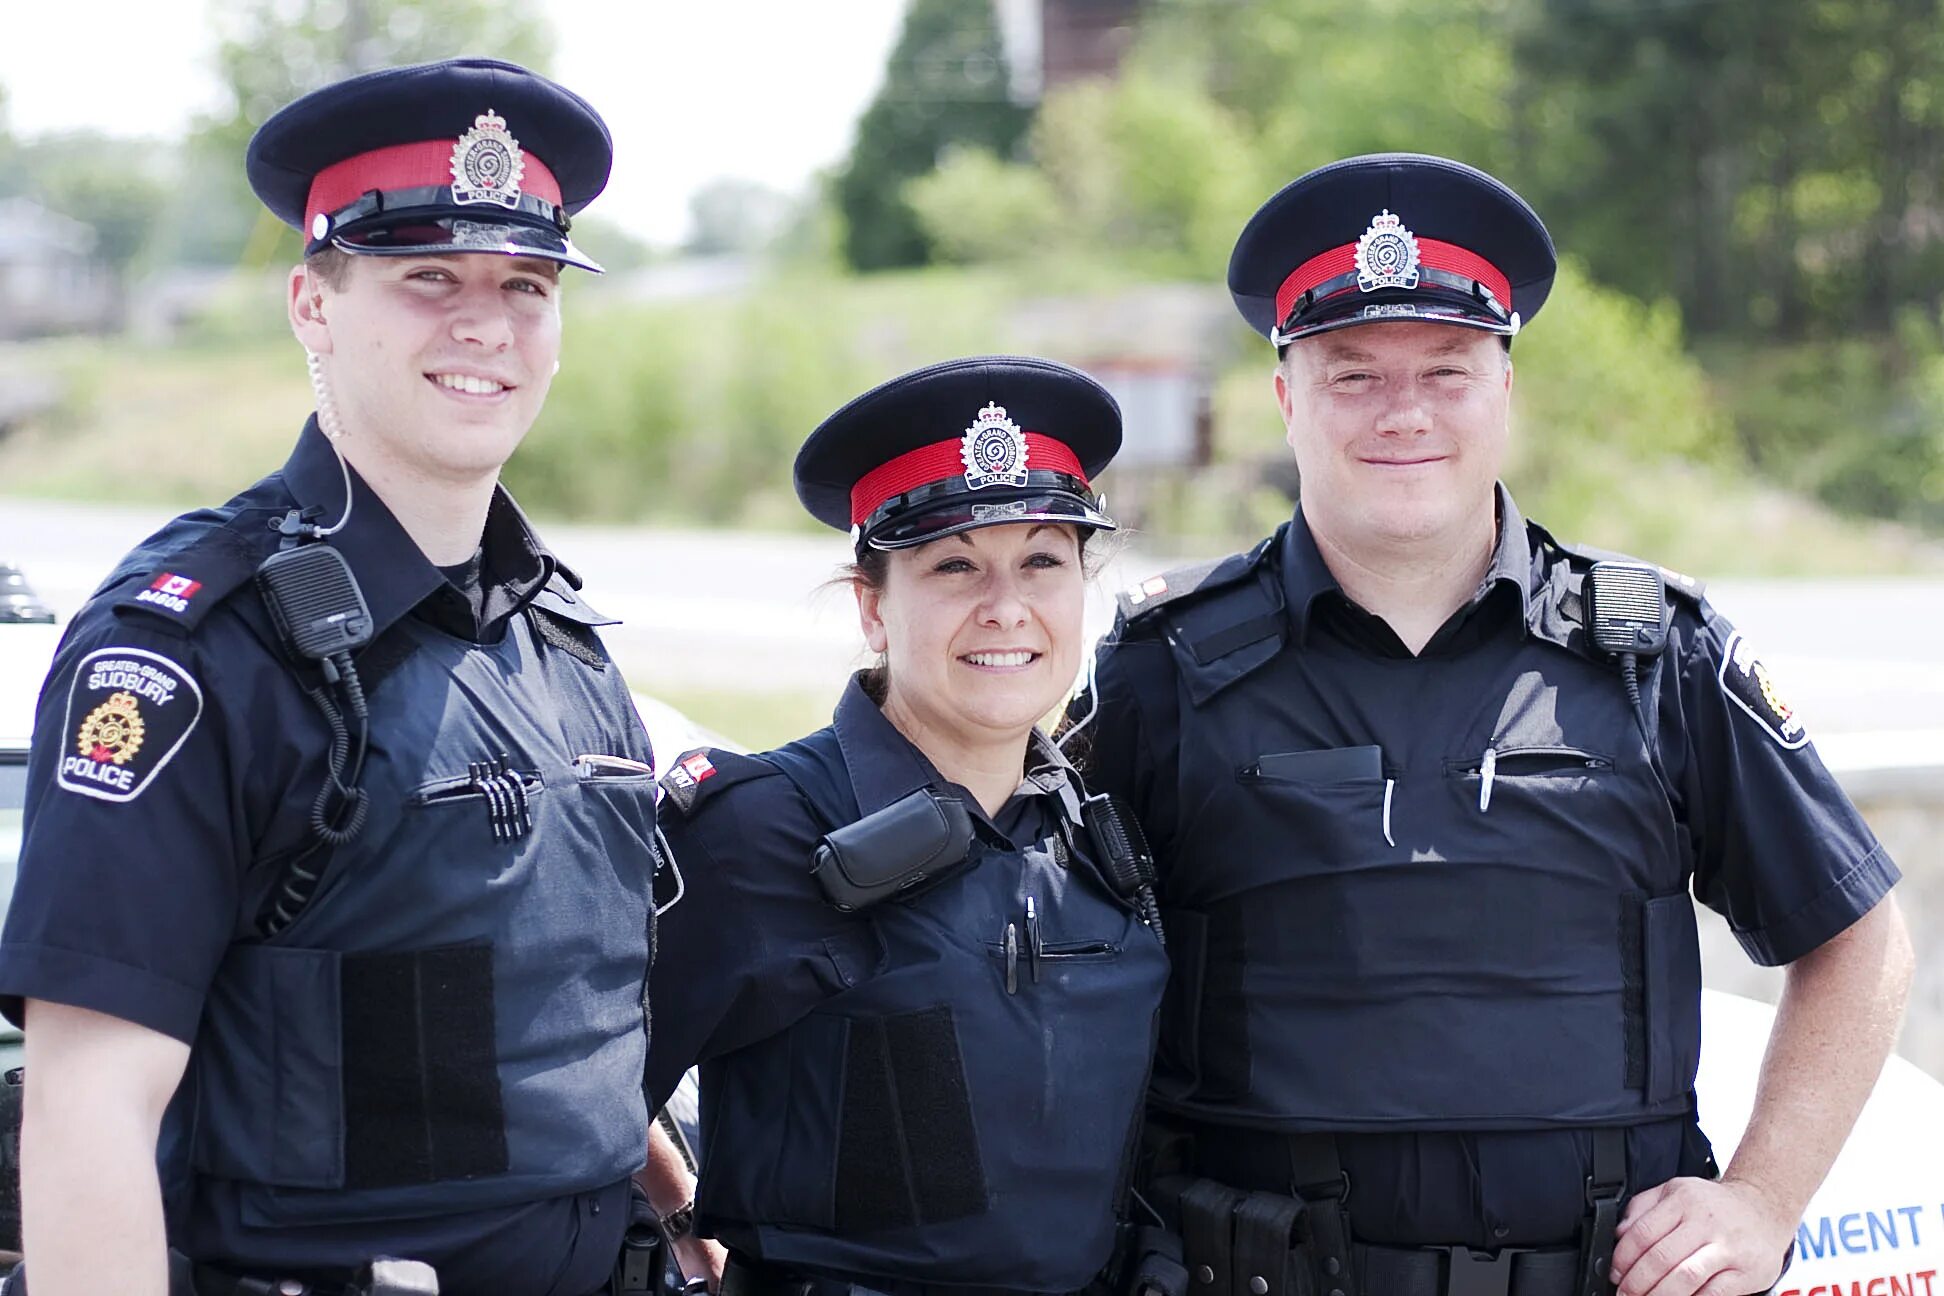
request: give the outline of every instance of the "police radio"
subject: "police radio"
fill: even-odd
[[[326,777],[313,802],[309,821],[313,841],[287,863],[282,880],[266,900],[256,920],[263,935],[273,936],[294,922],[313,897],[322,872],[307,865],[320,849],[346,845],[362,831],[368,810],[368,796],[358,784],[368,746],[369,722],[367,702],[351,654],[371,641],[374,620],[343,554],[324,541],[344,528],[354,507],[350,469],[338,452],[345,489],[345,510],[333,526],[321,527],[294,508],[272,526],[284,539],[257,569],[256,582],[285,648],[295,657],[318,664],[325,684],[305,689],[324,716],[331,734]],[[320,399],[320,418],[328,416],[328,401],[313,357],[312,374]],[[356,729],[355,744],[345,714],[347,710]]]
[[[1656,657],[1665,647],[1669,631],[1664,576],[1658,568],[1639,562],[1599,561],[1590,568],[1582,591],[1587,631],[1597,649],[1618,658],[1630,703],[1638,716],[1642,709],[1637,674],[1637,659]]]
[[[1117,895],[1133,904],[1143,922],[1153,930],[1159,943],[1165,948],[1166,941],[1154,889],[1158,877],[1153,855],[1139,821],[1108,793],[1088,797],[1082,804],[1082,818],[1105,876]]]

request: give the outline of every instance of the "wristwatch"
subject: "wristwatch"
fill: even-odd
[[[695,1203],[692,1199],[680,1207],[662,1216],[660,1222],[661,1231],[666,1239],[672,1243],[693,1235]]]

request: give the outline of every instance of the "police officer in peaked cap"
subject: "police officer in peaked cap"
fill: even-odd
[[[598,269],[570,240],[572,218],[605,184],[611,145],[600,116],[576,95],[511,63],[469,59],[378,71],[316,91],[273,115],[249,145],[249,176],[262,200],[309,239],[288,280],[288,319],[310,362],[318,405],[285,465],[225,504],[174,520],[122,560],[69,626],[42,694],[32,751],[18,883],[0,946],[0,1011],[26,1027],[24,1173],[26,1273],[36,1292],[216,1293],[368,1290],[360,1270],[384,1257],[396,1282],[426,1277],[398,1260],[434,1266],[443,1293],[586,1294],[610,1289],[646,1144],[644,983],[649,967],[654,796],[650,745],[573,572],[546,548],[497,478],[533,422],[558,364],[562,268]]]
[[[1783,1268],[1798,1217],[1844,1139],[1890,1047],[1910,974],[1910,945],[1890,891],[1899,873],[1829,774],[1755,647],[1712,607],[1696,582],[1631,558],[1567,545],[1522,516],[1502,483],[1515,337],[1544,306],[1555,274],[1552,242],[1534,210],[1493,176],[1442,158],[1397,154],[1350,158],[1308,173],[1271,198],[1242,230],[1227,277],[1238,308],[1277,348],[1274,390],[1302,481],[1296,516],[1250,552],[1146,581],[1127,592],[1065,741],[1093,783],[1133,803],[1155,851],[1174,972],[1153,1083],[1155,1195],[1181,1226],[1197,1291],[1392,1296],[1714,1296],[1765,1291]],[[1692,897],[1723,914],[1753,960],[1789,970],[1752,1121],[1726,1172],[1718,1174],[1695,1111],[1701,975]]]
[[[648,1087],[658,1100],[699,1060],[705,1155],[692,1218],[730,1249],[724,1296],[979,1296],[1107,1290],[1108,1273],[1129,1294],[1172,1263],[1164,1240],[1138,1229],[1124,1190],[1168,963],[1138,861],[1036,722],[1059,705],[1081,666],[1085,550],[1111,523],[1092,484],[1120,444],[1120,411],[1106,391],[1080,371],[1032,357],[968,357],[905,374],[855,399],[819,426],[796,459],[796,491],[816,518],[853,536],[855,563],[847,569],[866,642],[882,663],[850,680],[826,729],[756,756],[707,749],[685,755],[663,776],[665,832],[688,889],[659,924],[662,955],[683,975],[655,977]],[[678,1176],[649,1189],[666,1214],[683,1219],[688,1184]]]

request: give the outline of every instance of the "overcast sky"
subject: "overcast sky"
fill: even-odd
[[[735,175],[792,191],[847,149],[853,124],[874,91],[897,30],[904,0],[532,0],[551,17],[557,38],[556,75],[601,110],[616,140],[615,170],[609,189],[594,209],[662,245],[686,234],[688,195],[713,178]],[[14,133],[25,135],[80,128],[161,138],[178,137],[197,113],[221,105],[205,0],[97,0],[79,5],[0,0],[0,76]]]

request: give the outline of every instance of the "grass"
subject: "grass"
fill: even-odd
[[[818,692],[745,692],[710,689],[706,690],[656,689],[656,697],[684,713],[689,719],[753,751],[766,750],[811,733],[829,723],[833,706],[843,681],[834,679],[830,689]]]

